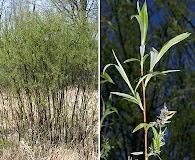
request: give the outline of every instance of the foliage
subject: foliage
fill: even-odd
[[[114,65],[126,83],[130,90],[131,94],[122,93],[118,92],[112,92],[110,93],[115,94],[122,97],[127,100],[136,104],[139,105],[141,110],[143,110],[144,119],[144,123],[142,123],[135,128],[134,132],[144,127],[145,134],[147,134],[147,130],[151,127],[154,135],[153,141],[153,145],[152,146],[149,154],[147,156],[147,140],[148,139],[144,138],[145,144],[145,159],[149,159],[147,158],[152,155],[156,155],[159,156],[160,154],[160,147],[164,145],[162,138],[166,129],[162,130],[161,131],[162,126],[163,125],[158,122],[161,120],[157,120],[157,122],[152,122],[148,124],[146,122],[146,103],[145,90],[149,81],[150,81],[152,77],[159,75],[165,75],[166,73],[178,71],[179,70],[157,71],[153,71],[153,70],[155,66],[163,56],[168,49],[174,45],[188,37],[191,34],[187,33],[184,33],[177,36],[166,43],[159,52],[155,49],[153,47],[150,53],[150,66],[148,74],[144,74],[144,65],[145,61],[149,55],[147,53],[145,56],[145,45],[148,23],[148,16],[146,2],[145,2],[141,11],[140,12],[139,5],[137,2],[137,7],[139,15],[131,16],[134,17],[138,20],[140,28],[141,34],[140,58],[140,59],[133,58],[125,61],[126,62],[136,61],[140,62],[141,76],[141,77],[137,83],[135,88],[134,90],[122,66],[116,56],[114,52],[113,53],[118,65],[113,64],[109,64],[104,67],[102,77],[106,79],[107,79],[108,82],[114,82],[111,78],[105,71],[106,69],[112,65]],[[161,112],[166,111],[167,115],[162,118],[162,115],[160,116],[165,122],[172,117],[175,113],[174,111],[168,111],[165,106],[164,111],[162,108]],[[143,98],[143,105],[140,98],[139,92],[137,92],[137,89],[142,82]],[[155,126],[159,126],[160,128],[159,132],[153,127]],[[138,152],[132,154],[137,155],[138,155]],[[139,152],[139,154],[143,154],[143,152]]]
[[[102,130],[104,126],[103,123],[106,117],[113,113],[117,113],[118,115],[118,112],[116,108],[114,107],[112,107],[112,94],[110,94],[109,98],[106,104],[106,106],[103,100],[102,98],[102,107],[103,105],[102,115],[100,121],[100,131]],[[102,140],[101,147],[100,158],[104,159],[106,160],[108,156],[109,151],[114,147],[109,144],[109,140],[107,139],[105,135],[101,135],[101,142]]]
[[[97,49],[94,47],[97,43],[93,36],[94,32],[92,31],[94,27],[84,23],[81,20],[73,29],[71,23],[65,21],[65,17],[60,13],[40,16],[36,13],[21,13],[21,17],[15,16],[13,19],[2,26],[1,53],[2,70],[1,75],[13,81],[13,79],[22,85],[22,80],[26,80],[25,85],[32,86],[33,82],[37,88],[43,85],[49,85],[55,88],[56,81],[69,85],[72,85],[81,82],[81,84],[91,83],[90,78],[97,74],[97,63],[94,63],[97,58]],[[75,71],[77,71],[77,75],[75,75]],[[84,80],[85,75],[87,78]],[[52,76],[48,76],[49,73]]]

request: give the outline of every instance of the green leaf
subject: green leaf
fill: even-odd
[[[162,131],[160,126],[159,135],[159,136],[164,137],[165,133],[166,129],[167,131],[167,127]],[[164,146],[165,144],[165,142],[164,141],[160,141],[160,147]]]
[[[140,60],[136,58],[131,58],[126,60],[122,63],[133,62],[131,61],[136,61],[140,62]]]
[[[145,51],[145,45],[141,45],[140,47],[140,51],[141,59],[144,55]]]
[[[133,95],[135,94],[130,82],[122,66],[116,56],[115,52],[112,50],[114,57],[118,65],[112,64],[108,64],[104,67],[103,71],[103,75],[104,75],[107,68],[113,65],[114,65],[120,74],[127,84],[131,91]],[[106,75],[108,76],[104,78],[109,78],[106,80],[110,80],[109,81],[114,83],[109,75]]]
[[[141,152],[133,152],[130,154],[135,155],[140,155],[144,154],[143,151],[139,151]]]
[[[137,101],[139,106],[140,106],[140,108],[143,112],[143,108],[141,100],[138,92],[136,92],[135,95]]]
[[[148,74],[145,81],[145,87],[147,87],[147,85],[150,80],[155,74]],[[157,74],[156,73],[156,75],[157,75]]]
[[[137,20],[139,24],[141,33],[141,46],[144,45],[145,45],[146,38],[148,27],[148,16],[147,9],[147,5],[146,1],[145,1],[143,6],[140,12],[139,0],[138,2],[137,0],[137,6],[138,14],[140,15],[137,15],[131,16],[131,19],[135,17]]]
[[[161,71],[162,74],[165,74],[173,72],[179,72],[181,70],[168,70],[166,71]]]
[[[138,22],[140,27],[141,37],[141,45],[142,43],[142,42],[144,31],[143,29],[144,27],[143,21],[140,15],[133,15],[132,17],[131,15],[131,19],[136,18]]]
[[[187,38],[191,33],[185,32],[187,33],[183,33],[175,37],[166,43],[159,52],[156,62],[157,63],[159,61],[169,48],[183,40]]]
[[[145,45],[141,45],[140,48],[141,61],[140,62],[141,70],[143,70],[143,66],[145,61],[147,57],[147,56],[148,55],[144,56],[145,50]]]
[[[135,93],[137,89],[143,80],[146,79],[145,82],[145,87],[146,87],[148,82],[151,78],[152,77],[156,75],[162,74],[163,75],[167,75],[165,73],[157,72],[153,72],[148,74],[147,74],[140,78],[136,86],[135,91]]]
[[[136,132],[137,131],[142,128],[146,127],[147,128],[149,124],[147,123],[140,123],[140,124],[136,126],[132,133]]]
[[[100,84],[103,84],[109,81],[106,80],[102,80],[101,79]]]
[[[113,94],[123,97],[124,99],[134,103],[140,106],[141,110],[143,110],[143,108],[141,100],[138,92],[135,93],[135,97],[132,96],[128,94],[117,92],[111,92],[111,94]]]
[[[150,52],[150,71],[153,71],[153,69],[156,63],[158,55],[158,51],[154,48],[152,46],[152,50]]]
[[[138,86],[139,88],[140,83],[146,78],[148,74],[140,78],[136,86],[135,91],[136,93]]]
[[[116,56],[114,51],[112,50],[114,56],[117,62],[118,66],[116,64],[115,66],[116,68],[119,72],[127,84],[131,91],[133,95],[135,94],[130,82],[122,66]]]
[[[136,99],[128,98],[123,98],[128,101],[136,104],[139,105]]]
[[[139,4],[139,0],[137,2],[137,7],[138,13],[140,16],[141,13]]]
[[[101,96],[102,101],[102,105],[103,111],[102,109],[103,115],[101,118],[100,123],[100,127],[104,126],[102,125],[104,120],[109,114],[116,113],[118,114],[118,110],[114,107],[112,107],[111,103],[112,105],[112,94],[110,94],[109,98],[106,104],[106,106],[103,99]]]
[[[151,127],[152,127],[156,125],[156,122],[150,122],[148,126],[147,130]]]
[[[118,115],[118,111],[115,107],[111,107],[111,108],[106,109],[102,117],[101,116],[100,125],[100,129],[102,126],[104,125],[102,125],[105,118],[109,115],[113,113],[117,113]]]
[[[154,128],[156,127],[152,127],[152,129],[154,136],[154,142],[152,143],[155,143],[156,148],[155,148],[157,153],[159,154],[160,152],[160,138],[156,129]]]
[[[105,103],[102,96],[101,95],[102,107],[102,111],[104,115],[105,109]]]
[[[130,101],[136,103],[137,104],[138,104],[137,99],[134,97],[128,94],[117,92],[111,92],[111,94],[114,94],[122,97],[126,99],[126,100],[130,99]],[[133,101],[131,101],[131,100],[132,100]]]
[[[108,64],[104,67],[103,71],[103,75],[104,74],[107,68],[113,65],[115,66],[115,64]]]
[[[106,104],[106,108],[111,108],[112,104],[112,93],[111,95],[110,93],[109,98]]]
[[[111,94],[114,94],[120,96],[124,98],[131,98],[129,99],[133,98],[136,99],[134,97],[130,95],[125,93],[115,92],[111,92]]]
[[[150,73],[146,75],[145,83],[145,87],[146,87],[150,79],[155,76],[160,75],[166,75],[168,73],[181,71],[179,70],[168,70],[166,71],[158,71]],[[136,91],[136,90],[135,89],[135,91]]]
[[[135,88],[135,93],[137,90],[137,89],[143,80],[145,79],[145,86],[146,88],[147,84],[149,81],[153,76],[162,75],[166,75],[166,73],[180,71],[178,70],[167,70],[169,71],[156,72],[158,71],[147,74],[140,78]]]
[[[109,75],[105,72],[100,76],[103,78],[107,81],[113,84],[115,84]]]
[[[102,146],[101,147],[105,149],[106,150],[110,150],[111,148],[112,147],[108,144],[104,143],[100,145]]]
[[[158,72],[154,72],[147,74],[147,76],[145,82],[145,87],[146,87],[150,79],[155,76],[160,75],[165,75],[167,74],[162,72],[164,71],[161,72],[157,71]]]
[[[143,65],[145,61],[149,55],[150,54],[146,54],[143,58]]]
[[[141,41],[141,45],[144,45],[146,40],[146,38],[148,27],[148,16],[147,9],[147,5],[146,1],[145,1],[141,11],[141,14],[140,15],[143,22],[143,33]]]

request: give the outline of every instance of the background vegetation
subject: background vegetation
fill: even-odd
[[[161,159],[184,160],[194,159],[195,155],[194,156],[195,137],[193,136],[195,132],[195,118],[194,101],[193,97],[194,93],[194,71],[195,59],[194,42],[195,38],[193,34],[195,27],[194,14],[193,9],[195,5],[194,1],[180,1],[174,0],[172,1],[147,1],[148,5],[149,19],[149,31],[147,39],[147,43],[159,50],[165,42],[179,34],[185,32],[191,32],[192,34],[188,39],[175,46],[165,55],[163,60],[156,67],[157,70],[180,69],[181,72],[170,74],[166,77],[159,77],[152,80],[148,86],[147,99],[148,108],[147,109],[147,122],[154,121],[154,117],[159,114],[160,109],[163,105],[165,101],[169,110],[177,110],[177,114],[173,117],[172,122],[166,134],[166,147],[162,148]],[[130,20],[131,16],[137,13],[136,6],[136,1],[115,0],[115,1],[106,0],[101,2],[101,71],[107,63],[116,63],[110,49],[114,50],[121,62],[129,58],[135,57],[139,57],[139,38],[140,36],[139,27],[135,20]],[[118,97],[113,97],[112,106],[118,109],[119,115],[115,114],[109,115],[104,123],[104,126],[101,130],[101,141],[107,138],[112,147],[108,155],[108,159],[127,159],[131,152],[143,150],[143,132],[141,131],[137,134],[131,134],[136,125],[142,122],[142,114],[138,107]],[[115,82],[115,85],[106,83],[101,85],[101,94],[106,103],[110,91],[122,91],[128,93],[128,88],[123,81],[119,74],[115,70],[110,68],[108,72]],[[134,78],[139,76],[140,73],[138,64],[133,63],[123,65],[132,83],[138,81]],[[147,47],[149,53],[150,46]],[[139,2],[143,4],[144,0]],[[150,159],[156,159],[154,156]]]
[[[98,118],[97,105],[97,59],[98,55],[97,32],[97,23],[95,15],[89,18],[87,17],[87,13],[89,4],[85,1],[73,4],[78,6],[77,10],[72,11],[71,7],[68,15],[66,8],[60,8],[56,5],[73,6],[72,2],[64,4],[59,1],[45,1],[45,3],[38,1],[27,1],[22,0],[18,1],[2,2],[2,13],[0,29],[1,33],[0,40],[0,101],[0,129],[1,133],[0,138],[0,155],[1,159],[27,159],[40,159],[44,158],[53,159],[97,159],[98,140],[97,129]],[[78,13],[70,17],[71,12]],[[72,152],[76,155],[71,157]],[[92,1],[94,4],[98,2]],[[93,11],[95,14],[95,7]]]

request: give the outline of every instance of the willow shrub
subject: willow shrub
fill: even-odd
[[[97,26],[85,20],[68,20],[63,13],[52,12],[43,14],[22,11],[21,13],[18,13],[9,20],[5,18],[4,23],[1,24],[0,55],[0,77],[1,93],[8,98],[11,97],[17,99],[15,106],[19,107],[12,112],[16,129],[19,134],[19,139],[24,137],[26,131],[31,130],[32,140],[35,141],[40,133],[41,140],[50,140],[55,143],[63,139],[67,141],[71,141],[74,134],[70,129],[76,126],[78,121],[78,116],[75,112],[76,108],[78,108],[78,96],[71,98],[76,100],[74,101],[71,107],[72,114],[67,121],[66,98],[68,91],[68,87],[72,87],[76,94],[82,94],[82,100],[83,108],[87,108],[85,102],[88,101],[87,93],[86,89],[96,90],[97,82],[97,58],[98,49],[97,40],[95,36],[97,33]],[[85,113],[83,109],[83,115],[79,117],[85,118]]]
[[[139,0],[137,6],[138,15],[134,15],[130,18],[135,18],[138,22],[140,29],[141,34],[139,51],[140,53],[139,58],[131,58],[124,61],[124,63],[136,63],[136,62],[140,64],[140,76],[138,79],[136,86],[132,86],[132,84],[128,77],[128,76],[116,55],[113,50],[113,54],[117,64],[108,64],[104,67],[102,75],[101,75],[104,80],[103,82],[107,82],[114,83],[110,76],[106,72],[107,68],[113,66],[115,67],[127,85],[129,89],[129,93],[115,92],[109,92],[113,95],[116,95],[121,97],[126,100],[139,106],[139,107],[143,114],[143,123],[138,124],[133,131],[133,133],[143,128],[144,130],[144,151],[134,152],[130,153],[133,155],[140,155],[144,154],[145,160],[148,160],[150,156],[157,156],[160,160],[161,147],[165,145],[165,137],[164,139],[166,129],[167,129],[166,125],[171,122],[170,120],[177,111],[170,111],[166,108],[166,102],[163,109],[162,107],[160,114],[157,119],[153,122],[147,122],[146,103],[146,92],[147,86],[151,79],[159,75],[165,75],[171,72],[176,72],[180,70],[155,71],[155,67],[167,51],[174,45],[187,38],[191,33],[183,33],[173,38],[165,44],[163,46],[159,51],[152,47],[149,53],[150,54],[146,53],[146,42],[148,26],[148,18],[147,5],[146,1],[145,1],[141,10],[140,11]],[[104,148],[109,146],[106,142],[102,144],[102,158],[106,159],[109,153],[107,153],[110,149]],[[105,117],[110,114],[116,112],[115,108],[108,107],[104,112],[104,114],[101,119],[102,119],[101,124]],[[150,129],[153,134],[152,142],[149,148],[148,145],[148,133]],[[149,70],[146,71],[145,63],[148,57],[150,57],[150,63]],[[140,94],[137,88],[142,87],[142,91]]]
[[[56,78],[61,82],[72,85],[77,82],[86,82],[86,79],[79,78],[83,76],[93,75],[97,75],[97,41],[94,37],[95,32],[94,29],[95,27],[86,22],[81,20],[76,23],[66,21],[66,17],[61,13],[54,13],[46,14],[41,16],[35,13],[23,13],[14,17],[8,22],[2,25],[1,46],[1,66],[2,70],[1,75],[6,76],[10,81],[10,76],[15,79],[18,80],[21,85],[23,80],[29,81],[29,85],[35,84],[41,86],[47,84],[56,85]],[[91,83],[92,81],[87,82]]]

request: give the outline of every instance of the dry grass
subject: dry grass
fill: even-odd
[[[64,114],[66,118],[60,118],[56,117],[55,108],[56,104],[52,101],[52,97],[50,96],[50,101],[44,101],[44,107],[51,107],[45,110],[46,114],[49,117],[46,122],[50,124],[51,128],[46,132],[43,128],[46,126],[40,126],[40,111],[36,102],[36,96],[29,104],[29,97],[24,93],[22,93],[22,100],[18,98],[15,94],[9,94],[7,93],[1,94],[0,104],[0,160],[49,160],[94,160],[98,159],[98,121],[97,92],[89,90],[78,90],[78,88],[68,88],[65,93],[64,103],[63,103],[59,117]],[[55,137],[55,134],[58,134],[59,139],[57,144],[52,142],[54,141],[47,137]],[[30,114],[30,104],[33,109],[33,121],[31,121],[32,116]],[[56,124],[63,127],[56,130]],[[21,113],[25,115],[23,119],[20,119]],[[58,101],[58,93],[55,100]],[[42,131],[47,134],[42,134]]]
[[[72,148],[70,148],[66,146],[57,146],[59,147],[52,146],[49,144],[40,144],[42,145],[37,144],[36,146],[32,147],[29,146],[28,143],[23,140],[18,143],[15,142],[17,141],[12,141],[12,140],[8,142],[11,144],[1,150],[1,155],[0,160],[85,160],[87,159],[85,155],[83,155],[82,150],[81,148],[75,146]],[[96,160],[97,158],[97,153],[96,155],[94,151],[91,156],[88,159]]]

